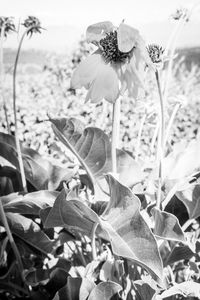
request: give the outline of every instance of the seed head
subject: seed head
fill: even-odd
[[[154,44],[150,44],[149,46],[148,44],[147,50],[150,58],[152,62],[158,66],[162,65],[163,63],[163,56],[164,50],[161,46]]]
[[[189,21],[188,14],[188,9],[184,8],[179,8],[170,16],[175,20],[177,20],[175,21],[182,19],[180,18],[185,18],[187,23]]]
[[[15,31],[15,26],[13,22],[13,18],[11,17],[2,17],[4,16],[0,17],[0,37],[3,31],[4,33],[4,37],[7,37],[7,34],[13,31]]]
[[[41,24],[38,18],[37,18],[33,16],[30,16],[26,19],[25,19],[24,23],[21,25],[23,25],[28,29],[29,29],[26,34],[32,36],[33,33],[39,33],[37,32],[41,33],[41,28],[42,30]]]

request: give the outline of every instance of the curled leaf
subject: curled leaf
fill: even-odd
[[[150,272],[150,274],[156,277],[162,278],[162,264],[155,237],[146,223],[140,213],[140,200],[132,193],[130,189],[120,183],[112,176],[108,174],[107,178],[110,187],[111,197],[107,207],[101,218],[102,222],[102,226],[107,232],[110,238],[113,251],[116,255],[128,258],[139,264]]]

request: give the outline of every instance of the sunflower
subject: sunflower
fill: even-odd
[[[86,98],[86,101],[91,100],[91,102],[96,103],[104,99],[112,103],[114,103],[121,93],[122,95],[127,89],[129,97],[137,98],[138,92],[140,88],[144,88],[144,75],[146,66],[153,66],[143,40],[139,33],[139,31],[127,25],[122,22],[118,27],[114,27],[111,22],[101,22],[88,27],[86,33],[87,41],[92,43],[98,47],[96,51],[80,63],[76,70],[74,72],[71,79],[71,88],[74,89],[80,88],[84,86],[88,91]]]

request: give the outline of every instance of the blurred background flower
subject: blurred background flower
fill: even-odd
[[[0,19],[0,37],[3,31],[5,37],[7,37],[7,34],[11,32],[15,31],[15,26],[13,22],[13,18],[11,17],[5,17],[1,16]]]

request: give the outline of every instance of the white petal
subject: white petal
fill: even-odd
[[[134,78],[135,84],[137,84],[138,85],[144,89],[145,89],[144,84],[144,63],[145,62],[141,61],[137,64],[138,66],[136,67],[136,64],[133,58],[132,58],[130,62],[129,67],[131,71]]]
[[[71,79],[71,88],[75,89],[80,88],[83,86],[88,89],[95,78],[98,72],[98,70],[101,65],[101,64],[105,64],[101,55],[99,51],[98,50],[95,52],[80,63],[74,72]]]
[[[130,51],[136,45],[139,33],[139,31],[138,30],[127,25],[122,22],[119,27],[118,30],[117,39],[118,43],[118,47],[120,51],[125,53]]]
[[[104,36],[105,38],[105,34],[110,32],[113,31],[114,27],[112,23],[109,21],[104,21],[106,22],[101,22],[91,25],[87,28],[86,34],[86,38],[88,42],[98,43]]]
[[[119,80],[116,72],[112,67],[111,65],[107,64],[104,65],[102,64],[98,71],[98,73],[96,77],[91,86],[86,99],[87,100],[92,99],[90,100],[94,103],[101,101],[103,98],[108,101],[112,103],[114,103],[117,98],[119,95]]]

